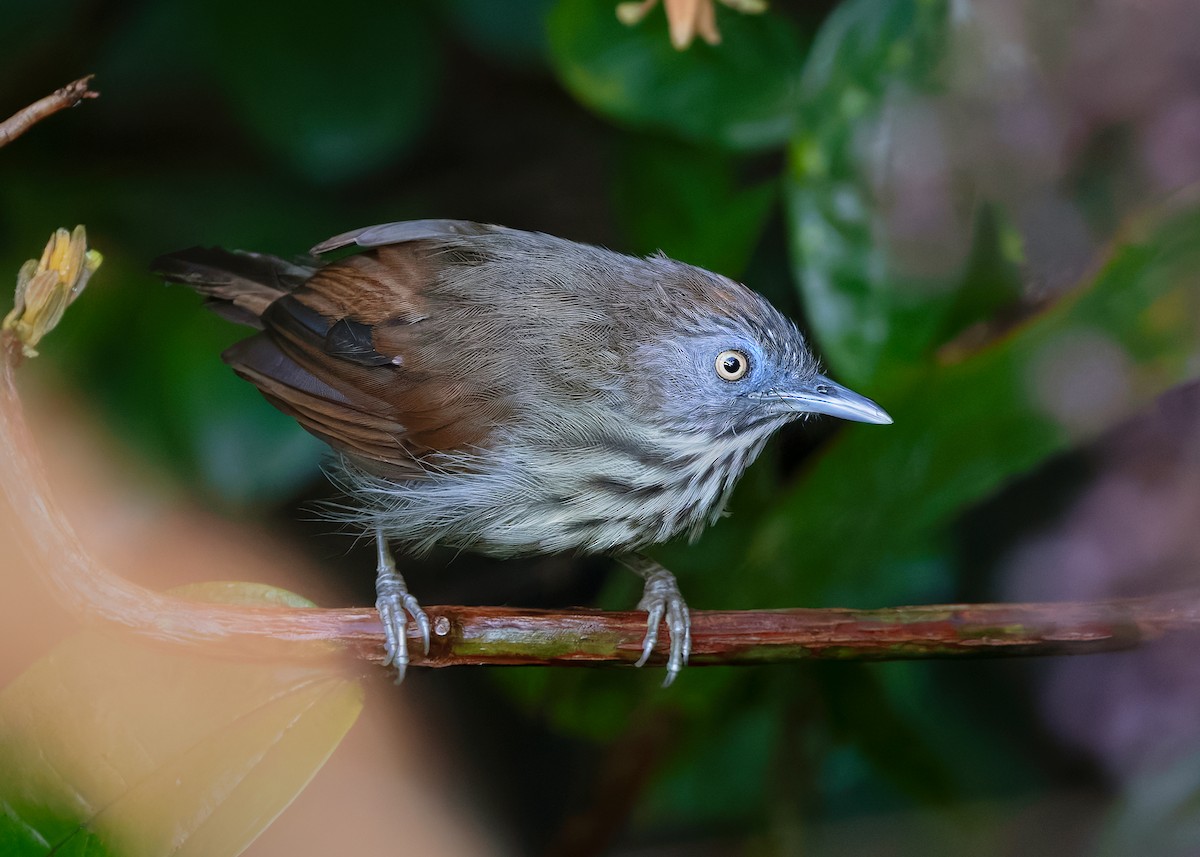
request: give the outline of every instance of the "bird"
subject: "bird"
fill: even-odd
[[[224,351],[223,360],[274,405],[334,450],[327,472],[348,498],[325,513],[375,539],[377,607],[385,632],[385,660],[402,680],[410,660],[407,628],[410,617],[428,655],[431,623],[395,565],[394,543],[417,556],[439,545],[501,558],[569,552],[612,555],[645,580],[638,608],[648,614],[639,667],[648,662],[664,624],[669,638],[665,686],[680,673],[691,651],[690,613],[673,574],[642,551],[680,535],[693,539],[722,515],[738,479],[782,425],[816,414],[881,425],[893,422],[878,404],[827,377],[798,327],[756,292],[727,277],[655,253],[640,258],[542,233],[458,220],[433,219],[387,223],[353,230],[322,241],[295,262],[263,253],[196,247],[160,256],[151,266],[161,278],[196,289],[212,311],[258,331]]]

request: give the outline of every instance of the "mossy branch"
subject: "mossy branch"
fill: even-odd
[[[800,609],[761,611],[692,611],[692,665],[741,665],[809,660],[872,660],[1086,654],[1130,648],[1174,632],[1200,630],[1200,591],[1186,591],[1148,597],[1081,603],[939,605],[868,610]],[[576,609],[559,611],[472,607],[426,607],[434,631],[430,656],[414,658],[413,664],[438,667],[472,664],[515,665],[629,665],[638,659],[646,629],[646,613]],[[342,639],[353,640],[361,657],[378,661],[382,656],[382,631],[371,611],[360,611]],[[410,651],[420,651],[418,638],[410,637]],[[660,645],[660,662],[665,660],[665,645]]]

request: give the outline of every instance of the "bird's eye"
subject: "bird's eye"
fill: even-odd
[[[738,350],[723,350],[717,357],[715,363],[716,374],[725,381],[737,381],[745,376],[749,368],[749,360],[746,354]]]

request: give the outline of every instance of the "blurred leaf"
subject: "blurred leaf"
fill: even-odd
[[[503,3],[497,3],[492,0],[451,0],[443,5],[457,30],[471,45],[485,54],[515,66],[542,66],[546,61],[548,52],[545,18],[554,0],[507,0]]]
[[[1133,854],[1143,854],[1155,857],[1193,857],[1200,842],[1200,749],[1193,747],[1190,752],[1181,753],[1174,760],[1151,766],[1126,784],[1123,796],[1116,804],[1107,821],[1096,852],[1099,857],[1122,857]]]
[[[570,733],[601,741],[613,740],[624,732],[628,725],[631,712],[636,706],[634,698],[649,688],[626,670],[600,671],[549,668],[545,669],[496,671],[492,678],[532,711],[544,716],[557,724],[569,724]]]
[[[805,67],[799,130],[791,145],[787,190],[794,272],[819,349],[841,381],[870,391],[888,386],[881,374],[890,369],[906,369],[926,358],[929,347],[938,343],[958,302],[962,266],[946,234],[936,234],[915,252],[932,271],[898,265],[888,245],[888,216],[911,230],[914,206],[934,206],[933,224],[947,221],[967,233],[971,211],[954,211],[956,198],[945,185],[950,180],[936,141],[941,132],[934,116],[904,114],[915,109],[915,95],[935,87],[937,66],[944,54],[949,4],[936,0],[853,0],[838,7],[819,31]],[[910,189],[920,199],[880,199],[883,193],[904,194],[906,187],[884,190],[894,173],[909,177],[936,169],[940,173]],[[897,140],[906,134],[920,133],[924,139],[906,144],[920,154],[922,165],[895,166]],[[966,299],[990,305],[993,283],[981,279],[962,288],[983,295]],[[904,118],[908,129],[894,127]]]
[[[750,187],[739,187],[736,159],[729,155],[662,140],[642,138],[625,145],[613,187],[617,214],[629,240],[628,251],[644,255],[661,250],[671,257],[733,277],[740,277],[760,236],[775,198],[775,183],[763,183]]]
[[[905,555],[968,506],[1071,445],[1093,437],[1151,403],[1161,393],[1200,374],[1200,294],[1193,283],[1200,264],[1200,210],[1159,213],[1133,224],[1101,273],[1001,340],[958,362],[937,364],[900,399],[882,401],[895,418],[893,427],[847,426],[768,516],[751,545],[747,584],[735,591],[726,607],[822,603],[875,604],[889,582],[890,562]]]
[[[234,507],[281,500],[315,477],[326,447],[264,401],[254,388],[237,378],[220,359],[222,350],[247,333],[204,311],[199,300],[181,289],[168,289],[138,269],[130,269],[131,260],[122,253],[109,256],[108,278],[89,297],[87,312],[58,340],[53,357],[107,412],[114,432],[129,446],[170,468],[195,490]],[[104,354],[102,361],[79,361],[80,354]]]
[[[898,796],[911,805],[948,808],[965,797],[1031,791],[1038,777],[1019,750],[1024,738],[1022,713],[989,699],[971,679],[980,669],[978,663],[909,661],[890,663],[824,663],[815,665],[832,740],[849,744],[860,761],[856,770],[841,770],[836,780],[821,776],[820,783],[826,806],[858,811],[873,799],[880,809],[895,808]],[[874,780],[881,776],[895,790],[892,796],[880,791]],[[971,707],[972,703],[988,707],[988,717],[981,717]]]
[[[69,313],[45,357],[99,404],[122,442],[170,468],[195,489],[234,506],[280,500],[314,478],[326,447],[266,402],[219,359],[223,349],[250,333],[203,310],[201,300],[187,289],[162,285],[146,272],[149,260],[160,253],[199,243],[277,252],[286,257],[344,226],[346,215],[336,203],[252,175],[144,172],[136,176],[92,180],[83,187],[49,170],[25,170],[0,184],[0,207],[25,213],[15,239],[62,209],[77,213],[82,221],[104,225],[91,230],[94,244],[106,254],[105,266],[77,312]]]
[[[203,71],[207,64],[205,40],[199,25],[202,21],[199,5],[172,0],[137,4],[128,9],[128,19],[99,44],[99,54],[92,67],[98,81],[103,81],[104,110],[92,121],[107,124],[116,134],[129,127],[146,128],[146,112],[154,112],[162,104],[178,103],[181,93],[197,90],[204,79]],[[148,68],[156,69],[154,74],[146,74]],[[177,151],[173,146],[171,154],[176,157]]]
[[[221,502],[239,507],[276,500],[316,478],[317,463],[329,452],[326,444],[299,428],[293,419],[265,402],[257,390],[234,375],[219,357],[229,340],[243,337],[248,332],[211,317],[186,295],[172,291],[162,297],[163,302],[182,300],[195,315],[181,322],[171,345],[163,350],[159,360],[140,371],[151,389],[158,389],[169,453],[191,486],[205,486]],[[174,306],[170,312],[182,312]]]
[[[216,0],[201,5],[209,54],[243,122],[272,150],[313,183],[335,183],[355,179],[392,164],[410,150],[427,124],[439,84],[437,40],[419,4],[347,0],[317,12],[330,18],[318,21],[282,2],[240,2],[236,0]]]
[[[763,788],[773,752],[779,745],[783,726],[778,709],[770,700],[741,696],[737,706],[727,706],[720,723],[719,738],[711,730],[693,728],[687,740],[666,764],[639,808],[639,814],[656,820],[686,824],[701,824],[710,829],[736,823],[743,823],[761,816]]]
[[[80,18],[76,8],[82,5],[80,0],[0,0],[0,19],[3,23],[5,36],[4,48],[0,53],[0,118],[5,118],[47,94],[55,88],[85,74],[88,70],[74,64],[77,60],[50,53],[62,38],[64,28],[68,28]],[[26,79],[12,74],[12,69],[40,53],[55,55],[55,67],[60,70],[59,77],[46,91],[28,90]]]
[[[297,795],[325,761],[357,717],[362,705],[362,687],[327,666],[280,664],[271,661],[239,662],[150,647],[87,631],[65,641],[0,692],[0,852],[12,856],[61,854],[118,855],[231,855],[240,853]],[[187,588],[187,597],[264,605],[313,606],[288,592],[249,584],[212,584]]]
[[[977,210],[970,254],[966,262],[961,284],[944,310],[941,329],[935,332],[930,344],[937,345],[947,342],[971,325],[988,323],[1000,317],[1005,310],[1018,306],[1023,287],[1019,266],[1020,259],[1011,256],[1011,248],[1020,246],[1020,236],[996,206],[984,203]],[[927,359],[935,356],[928,352]]]
[[[676,51],[670,44],[664,15],[652,15],[635,27],[626,27],[617,20],[612,3],[589,0],[560,0],[549,16],[550,55],[563,84],[587,106],[620,122],[647,129],[665,130],[692,142],[707,142],[738,150],[759,149],[783,143],[795,129],[803,46],[800,36],[788,21],[774,15],[743,15],[720,9],[721,46],[698,43],[685,51]]]
[[[947,762],[945,748],[922,733],[916,725],[918,719],[898,710],[892,693],[882,684],[878,666],[861,664],[841,664],[835,680],[825,682],[823,699],[828,708],[828,720],[836,738],[851,739],[866,759],[901,791],[925,803],[946,804],[951,802],[960,789],[952,768]]]

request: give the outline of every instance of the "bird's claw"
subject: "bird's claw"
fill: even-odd
[[[412,617],[420,633],[426,654],[430,653],[430,618],[413,596],[405,587],[399,575],[388,581],[380,580],[377,589],[376,609],[379,613],[379,620],[383,625],[385,655],[383,666],[396,666],[396,685],[404,681],[404,674],[408,669],[408,616]]]
[[[377,593],[376,608],[379,613],[385,636],[385,653],[384,666],[394,666],[397,672],[396,684],[402,683],[409,663],[407,631],[407,620],[410,616],[417,626],[423,642],[424,655],[429,655],[431,640],[431,628],[429,618],[415,597],[409,593],[401,576],[392,569],[381,572],[377,580]]]
[[[643,642],[642,654],[635,666],[641,667],[647,662],[657,644],[659,627],[664,621],[670,636],[670,646],[667,663],[667,674],[663,683],[664,688],[669,686],[687,663],[691,647],[690,614],[673,575],[659,566],[645,575],[645,588],[637,608],[648,612],[647,632]]]

